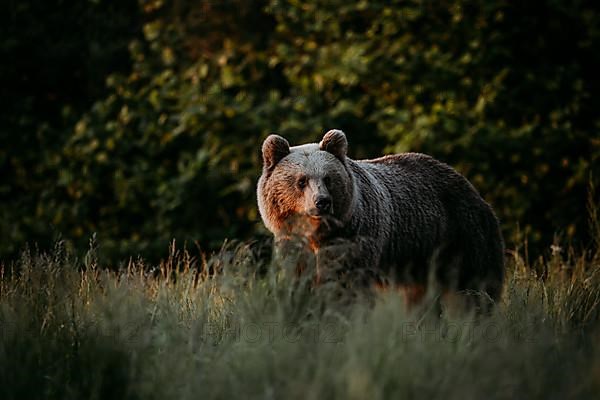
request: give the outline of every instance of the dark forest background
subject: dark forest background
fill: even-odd
[[[352,158],[375,157],[389,152],[414,151],[429,153],[463,172],[497,210],[509,248],[527,243],[533,252],[544,252],[556,237],[582,247],[590,244],[587,205],[599,202],[591,187],[600,180],[600,8],[595,1],[459,1],[317,1],[199,0],[193,1],[7,0],[0,9],[0,258],[12,258],[28,243],[47,248],[60,236],[73,246],[84,246],[95,232],[105,257],[115,260],[138,254],[153,260],[166,254],[170,241],[197,243],[204,249],[217,249],[225,238],[247,239],[265,235],[255,204],[255,184],[260,172],[260,143],[273,130],[294,143],[317,141],[326,130],[336,127],[347,132]]]

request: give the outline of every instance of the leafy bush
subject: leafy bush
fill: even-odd
[[[65,226],[53,219],[52,207],[70,200],[60,197],[54,192],[59,170],[66,168],[61,162],[61,154],[64,143],[70,137],[73,125],[97,98],[103,98],[108,92],[104,84],[106,74],[127,72],[130,66],[127,48],[129,41],[141,35],[141,18],[137,2],[133,0],[115,2],[103,0],[88,1],[70,0],[25,0],[16,2],[3,2],[0,14],[0,95],[0,235],[0,257],[18,254],[25,243],[39,242],[44,247],[50,246],[58,228],[66,230]]]
[[[379,156],[382,152],[419,151],[429,153],[461,170],[496,208],[510,246],[526,238],[537,251],[557,232],[586,244],[589,239],[583,207],[589,180],[597,181],[600,150],[598,105],[599,83],[595,76],[599,61],[600,17],[594,7],[585,2],[548,1],[536,4],[495,1],[428,2],[424,1],[381,2],[253,1],[230,0],[196,3],[143,1],[139,4],[145,15],[142,38],[130,41],[131,71],[108,75],[106,91],[73,127],[56,139],[60,151],[47,153],[44,145],[31,168],[42,171],[25,196],[17,183],[28,177],[27,173],[1,187],[8,200],[19,205],[20,199],[34,197],[27,211],[15,206],[3,213],[1,254],[10,254],[27,239],[48,238],[47,225],[80,244],[96,231],[111,259],[138,251],[151,258],[163,254],[172,237],[214,249],[225,237],[247,237],[263,231],[255,207],[254,185],[260,171],[260,142],[270,131],[278,131],[295,143],[317,140],[324,131],[333,127],[345,130],[350,140],[350,155],[356,158]],[[14,144],[14,154],[25,154],[25,143]]]

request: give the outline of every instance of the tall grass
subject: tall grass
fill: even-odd
[[[206,261],[172,250],[170,258],[154,269],[134,260],[119,272],[112,272],[99,265],[93,248],[81,262],[65,252],[59,244],[51,254],[25,253],[17,263],[1,266],[0,288],[0,399],[91,399],[301,398],[424,398],[428,399],[594,398],[600,391],[600,255],[576,254],[556,248],[550,258],[531,267],[516,253],[510,260],[503,298],[490,315],[475,317],[468,315],[427,318],[422,312],[406,312],[401,296],[391,290],[371,297],[357,293],[350,300],[334,282],[314,287],[309,282],[291,280],[283,266],[261,264],[246,246],[229,247]]]

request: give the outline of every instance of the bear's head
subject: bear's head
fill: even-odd
[[[353,204],[354,182],[348,167],[349,161],[346,157],[348,144],[345,134],[339,130],[329,130],[320,142],[290,147],[286,139],[272,133],[262,145],[263,171],[258,183],[257,193],[259,210],[266,227],[277,236],[299,235],[307,237],[313,241],[326,236],[350,219]]]

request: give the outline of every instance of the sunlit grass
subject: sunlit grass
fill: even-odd
[[[401,296],[390,290],[373,298],[357,292],[350,297],[333,282],[314,288],[309,281],[292,280],[280,265],[261,265],[246,246],[228,246],[217,256],[202,261],[172,249],[170,258],[155,269],[134,261],[117,273],[98,266],[94,248],[81,262],[66,254],[59,244],[51,255],[25,253],[18,263],[3,266],[0,284],[0,390],[2,399],[45,398],[344,398],[591,398],[600,391],[600,255],[578,255],[556,248],[552,257],[532,268],[516,254],[510,259],[503,298],[489,316],[460,315],[430,318],[422,312],[406,312]]]

